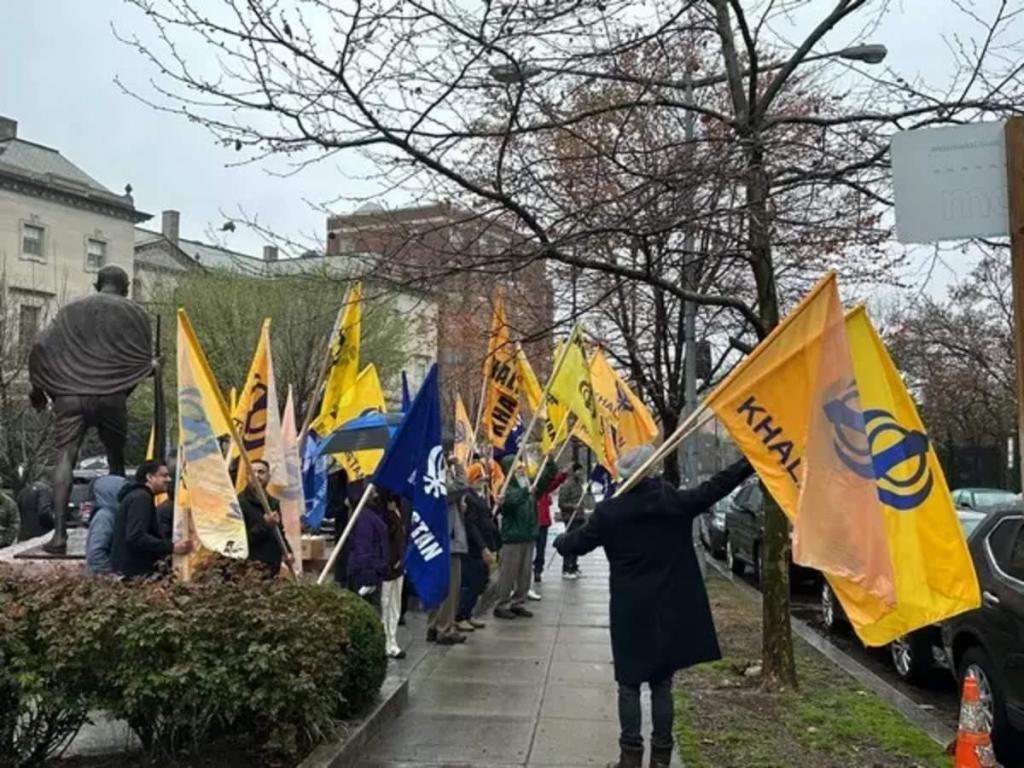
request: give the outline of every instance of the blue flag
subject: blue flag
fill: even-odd
[[[327,496],[327,471],[328,457],[318,455],[322,442],[312,430],[307,435],[303,448],[302,465],[302,478],[305,503],[305,511],[302,517],[302,521],[306,526],[315,530],[319,528],[326,512]]]
[[[509,432],[506,438],[504,445],[494,450],[494,458],[499,461],[506,456],[514,456],[518,453],[520,445],[520,441],[525,430],[521,414],[517,414],[515,425]]]
[[[597,464],[592,471],[590,481],[597,482],[601,485],[604,500],[610,499],[614,494],[618,485],[609,471],[602,464]]]
[[[401,370],[401,377],[402,390],[401,411],[403,413],[407,413],[411,406],[411,399],[407,376],[405,370]]]
[[[446,471],[441,438],[440,400],[436,363],[431,368],[410,407],[387,447],[372,479],[373,485],[409,499],[413,507],[409,543],[406,553],[406,569],[424,606],[430,608],[438,606],[448,595],[450,540],[448,522]]]

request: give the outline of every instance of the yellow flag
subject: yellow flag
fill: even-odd
[[[288,482],[286,487],[280,490],[278,497],[280,504],[282,522],[287,540],[295,554],[294,569],[296,574],[302,574],[301,520],[305,505],[301,468],[302,464],[299,452],[298,433],[296,422],[292,388],[289,384],[284,413],[281,418],[281,425],[284,460]]]
[[[650,412],[641,399],[636,395],[619,375],[615,372],[618,419],[618,431],[616,446],[620,454],[632,448],[653,442],[657,438],[659,430]]]
[[[874,620],[891,611],[895,598],[891,563],[884,532],[884,521],[873,478],[864,477],[844,466],[829,448],[832,438],[824,423],[824,410],[854,378],[834,273],[827,275],[790,314],[706,399],[798,532],[793,558],[799,563],[851,578],[878,598]],[[813,481],[801,507],[801,486],[807,472],[813,472]],[[849,424],[850,430],[864,436],[863,425]],[[800,520],[800,509],[809,510],[806,520]]]
[[[616,375],[605,357],[600,350],[595,350],[591,356],[590,365],[590,373],[594,391],[594,395],[599,413],[605,421],[606,426],[610,426],[617,431],[618,421],[617,394],[615,385]]]
[[[270,479],[267,492],[276,497],[288,484],[287,470],[285,466],[283,443],[271,350],[270,335],[271,319],[264,320],[257,346],[243,389],[238,397],[232,417],[250,459],[261,459],[267,462],[270,470]],[[244,491],[247,481],[245,464],[240,462],[235,487],[238,494]]]
[[[360,372],[353,387],[343,396],[336,413],[336,420],[338,426],[355,419],[373,413],[386,413],[386,401],[375,366],[371,364]],[[385,453],[382,448],[355,452],[347,452],[333,455],[345,469],[350,480],[355,480],[370,477]]]
[[[561,357],[560,363],[552,377],[549,391],[565,408],[576,416],[578,427],[586,436],[588,444],[597,457],[599,462],[607,467],[610,461],[605,449],[605,438],[595,398],[581,329],[577,326],[572,334]]]
[[[237,388],[231,387],[229,394],[229,410],[232,415],[236,412],[238,404],[238,393]]]
[[[569,437],[568,410],[549,390],[546,399],[542,438],[542,451],[547,452],[553,450]],[[554,358],[556,362],[560,359],[563,345],[560,341],[556,344]]]
[[[178,537],[194,532],[195,538],[206,550],[241,559],[248,555],[245,524],[218,440],[218,433],[214,423],[217,416],[227,424],[226,407],[204,354],[195,337],[184,311],[178,310],[177,365],[179,440],[178,488],[175,497],[175,530]]]
[[[486,382],[482,423],[484,439],[496,447],[503,448],[509,433],[514,428],[520,407],[519,392],[519,366],[515,348],[511,342],[502,291],[499,287],[495,292],[494,307],[487,357],[484,364],[484,375]]]
[[[543,390],[521,346],[517,346],[516,355],[520,377],[520,389],[525,396],[532,413],[537,413],[543,406]]]
[[[865,446],[841,437],[843,410],[836,409],[830,414],[836,428],[836,450],[850,466],[867,473],[865,462],[869,463],[883,507],[886,534],[895,572],[896,609],[874,623],[866,621],[873,611],[873,598],[856,585],[830,576],[829,580],[863,642],[878,647],[914,630],[980,606],[980,590],[973,565],[940,463],[909,393],[863,307],[847,314],[846,331],[856,376],[856,387],[843,395],[842,407],[861,414],[869,436]]]
[[[325,383],[320,409],[310,428],[322,437],[332,431],[340,424],[337,417],[337,411],[346,392],[355,385],[359,370],[361,323],[361,282],[357,282],[349,291],[344,305],[335,324],[328,350],[331,365]]]
[[[471,457],[472,445],[472,425],[461,397],[457,393],[455,402],[454,443],[453,449],[456,460],[464,467],[468,468]]]

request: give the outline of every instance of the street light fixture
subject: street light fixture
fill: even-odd
[[[865,44],[848,47],[838,51],[835,55],[844,59],[859,61],[864,63],[873,65],[881,63],[887,57],[887,47],[881,44]]]

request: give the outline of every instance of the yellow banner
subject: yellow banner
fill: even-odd
[[[487,356],[484,366],[486,385],[482,423],[484,440],[496,447],[503,448],[509,433],[514,428],[520,407],[519,392],[519,367],[515,346],[511,343],[502,291],[499,287],[495,293],[494,308]]]
[[[853,378],[835,277],[829,273],[762,343],[738,366],[706,400],[746,456],[777,503],[803,536],[797,536],[796,562],[852,578],[877,597],[873,621],[892,610],[894,599],[891,562],[885,541],[881,511],[872,482],[844,468],[828,448],[832,439],[819,414]],[[804,521],[799,521],[800,497],[808,460],[812,461],[812,492],[805,497],[803,510],[817,504]]]
[[[895,573],[896,609],[874,623],[867,619],[877,611],[873,598],[856,585],[836,577],[829,580],[861,638],[867,645],[880,646],[912,631],[980,606],[980,590],[972,561],[940,463],[912,399],[865,310],[861,306],[846,315],[846,332],[856,376],[856,389],[844,394],[843,407],[861,413],[869,437],[866,445],[852,444],[838,437],[843,426],[844,411],[830,413],[837,433],[836,447],[844,461],[857,471],[866,471],[865,462],[870,463],[882,504],[887,538]]]
[[[520,377],[520,390],[525,396],[531,412],[536,413],[543,407],[544,392],[521,346],[517,346],[517,359]]]
[[[196,339],[184,311],[178,311],[177,360],[179,442],[178,486],[175,497],[175,523],[176,537],[191,535],[207,550],[231,557],[242,559],[248,556],[245,523],[228,472],[227,462],[221,452],[214,417],[218,414],[227,423],[226,408],[203,352]],[[193,563],[197,555],[193,555],[187,559]]]
[[[549,391],[546,398],[542,437],[542,449],[545,453],[553,450],[564,442],[569,437],[569,410]],[[555,363],[560,359],[563,345],[560,341],[556,344],[554,358]]]
[[[282,522],[287,540],[295,556],[293,567],[297,575],[302,573],[301,518],[305,508],[298,437],[292,388],[289,384],[285,408],[281,421],[282,440],[284,453],[284,461],[287,477],[287,485],[279,491],[278,497],[280,504]]]
[[[347,422],[374,413],[386,413],[386,402],[375,365],[370,364],[360,372],[354,385],[343,397],[336,412],[337,425],[341,426]],[[383,449],[374,449],[335,454],[334,458],[344,467],[351,481],[369,477],[373,474],[383,456]]]
[[[255,353],[242,392],[237,398],[232,417],[251,460],[261,459],[267,462],[270,470],[268,493],[276,497],[288,483],[271,350],[270,335],[271,319],[264,321]],[[247,481],[245,463],[240,461],[235,486],[239,494],[245,489]]]
[[[461,397],[457,393],[455,405],[454,434],[454,443],[453,450],[456,460],[464,467],[468,467],[471,459],[472,443],[472,425]]]
[[[328,350],[331,363],[325,384],[319,411],[311,426],[312,430],[322,437],[334,430],[339,424],[337,411],[346,392],[354,386],[359,372],[361,325],[361,282],[357,282],[350,290],[334,328]]]
[[[585,433],[588,444],[597,457],[599,462],[607,467],[611,461],[605,450],[605,437],[594,393],[581,329],[577,326],[571,336],[564,351],[559,365],[553,376],[549,390],[553,397],[576,416],[578,429]]]

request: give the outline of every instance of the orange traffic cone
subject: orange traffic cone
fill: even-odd
[[[990,731],[981,702],[976,678],[967,675],[964,680],[955,757],[955,768],[999,768],[992,746]]]

